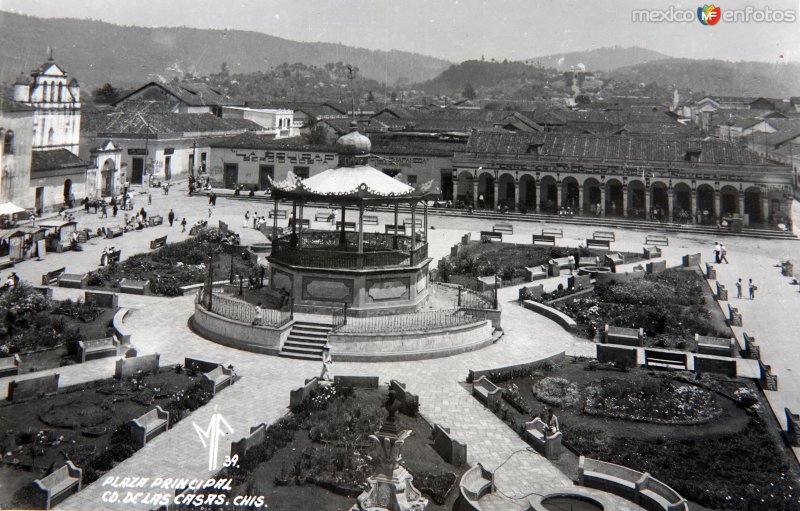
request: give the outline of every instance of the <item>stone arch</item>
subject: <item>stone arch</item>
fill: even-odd
[[[515,189],[515,178],[512,174],[506,173],[502,173],[498,178],[498,194],[497,205],[505,205],[512,210],[516,210]]]
[[[647,213],[646,206],[646,188],[644,182],[638,179],[634,179],[629,182],[627,188],[628,197],[627,198],[627,207],[629,216],[641,218],[645,218]]]
[[[613,178],[606,181],[605,185],[606,191],[606,201],[605,210],[607,215],[612,215],[623,216],[623,187],[621,182],[617,178]]]
[[[473,204],[473,193],[474,189],[473,182],[473,177],[471,173],[467,171],[457,173],[457,179],[455,184],[456,188],[456,200],[462,201],[466,204]]]
[[[541,176],[539,189],[540,195],[539,200],[541,212],[557,213],[557,202],[557,183],[555,177],[551,175]]]
[[[720,197],[719,204],[719,216],[722,217],[741,213],[739,210],[739,192],[733,185],[724,185],[719,192]]]
[[[690,221],[693,214],[691,196],[692,192],[691,188],[687,183],[679,182],[673,186],[673,210],[672,214],[674,219],[680,221]]]
[[[583,185],[583,192],[582,196],[583,206],[583,211],[589,212],[595,214],[599,214],[599,210],[598,205],[600,205],[602,198],[600,183],[597,179],[591,177],[584,180]]]
[[[481,172],[478,177],[478,208],[493,208],[494,200],[494,181],[495,179],[493,174],[489,172]],[[483,198],[483,203],[481,203],[481,195]]]
[[[706,225],[715,223],[717,215],[716,213],[715,196],[714,189],[710,184],[704,183],[699,185],[698,186],[696,191],[697,197],[697,211],[702,224]]]
[[[651,185],[651,199],[650,206],[652,213],[651,217],[660,220],[667,218],[669,214],[669,192],[666,183],[659,181],[654,181]]]
[[[576,178],[571,176],[566,176],[562,181],[561,186],[562,190],[561,197],[561,202],[560,206],[571,208],[572,211],[576,211],[580,209],[580,186]]]
[[[527,210],[535,210],[536,204],[536,186],[535,179],[530,174],[525,174],[520,177],[519,184],[520,195],[519,202]]]

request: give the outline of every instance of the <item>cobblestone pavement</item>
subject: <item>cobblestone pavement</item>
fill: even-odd
[[[473,399],[463,383],[470,368],[490,368],[532,360],[560,351],[577,355],[594,356],[594,344],[572,336],[553,323],[516,305],[517,288],[502,289],[504,335],[496,344],[478,351],[435,360],[393,363],[335,363],[334,374],[378,375],[383,383],[395,378],[406,383],[411,391],[420,395],[421,413],[431,422],[450,427],[454,437],[468,443],[469,463],[481,462],[491,469],[505,463],[498,473],[498,488],[506,495],[517,497],[573,484],[558,470],[540,455],[519,451],[527,445],[497,418]],[[246,353],[206,341],[192,333],[186,324],[193,307],[193,297],[171,299],[120,295],[120,305],[132,309],[125,323],[134,330],[133,343],[141,354],[160,352],[162,365],[182,362],[186,355],[233,365],[242,379],[130,458],[113,469],[107,476],[182,477],[209,477],[206,453],[192,424],[205,428],[214,413],[222,414],[235,431],[223,440],[220,450],[226,452],[230,441],[238,439],[260,422],[270,423],[287,412],[288,392],[319,372],[318,363]],[[773,265],[797,253],[798,242],[726,238],[731,264],[719,266],[719,280],[732,289],[736,277],[753,278],[759,288],[757,300],[734,300],[744,315],[745,329],[758,338],[765,359],[780,377],[780,391],[767,393],[774,410],[781,418],[783,405],[797,410],[800,381],[791,371],[799,353],[792,346],[798,332],[800,295]],[[94,269],[105,240],[79,254],[51,254],[42,262],[28,261],[14,268],[24,278],[37,283],[42,273],[67,264],[69,273]],[[489,229],[493,221],[470,218],[431,218],[430,253],[435,260],[446,254],[465,230]],[[212,215],[212,221],[222,219],[241,234],[245,244],[263,239],[259,232],[240,228],[244,209],[254,210],[253,204],[220,200]],[[57,369],[65,385],[107,377],[113,372],[113,360],[101,360]],[[125,256],[148,249],[149,240],[167,233],[173,242],[186,236],[163,225],[112,240]],[[683,254],[700,252],[707,261],[715,239],[670,234],[670,246],[662,249],[669,262],[677,261]],[[180,218],[186,212],[208,216],[205,198],[163,197],[158,192],[147,212],[164,214],[172,206]],[[65,509],[120,509],[122,505],[101,504],[102,479],[58,506]],[[645,233],[617,230],[616,250],[640,252]],[[576,246],[592,233],[592,226],[563,225],[567,237],[561,244]],[[542,224],[516,224],[516,232],[507,241],[529,243],[531,233],[540,231]],[[486,500],[486,509],[514,509],[501,495]],[[639,509],[626,501],[605,494],[615,509]],[[56,297],[79,296],[79,291],[58,289]],[[546,288],[554,288],[567,277],[546,280]],[[0,386],[5,389],[10,378],[2,378]],[[81,222],[97,221],[89,216]]]

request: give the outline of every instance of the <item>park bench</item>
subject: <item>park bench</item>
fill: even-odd
[[[286,219],[287,219],[287,210],[270,210],[268,216],[269,218]]]
[[[335,218],[335,215],[332,216],[332,214],[328,212],[317,212],[315,215],[314,220],[317,222],[330,222],[332,218]]]
[[[132,428],[131,429],[132,440],[142,447],[153,438],[159,434],[169,429],[169,412],[163,410],[160,406],[156,407],[138,418],[131,421]]]
[[[162,215],[154,215],[150,217],[150,222],[151,226],[155,226],[162,225],[164,220]]]
[[[794,261],[789,260],[781,262],[781,273],[783,276],[792,277],[794,276]]]
[[[310,219],[304,218],[297,220],[299,226],[302,231],[303,228],[310,229]]]
[[[647,245],[665,246],[669,246],[669,242],[667,237],[662,235],[651,235],[646,236],[644,244]]]
[[[402,234],[404,235],[406,230],[405,225],[385,224],[385,234]]]
[[[433,449],[441,456],[443,460],[455,466],[463,466],[467,464],[467,445],[457,440],[451,436],[449,428],[445,428],[438,424],[434,424],[433,435]]]
[[[616,271],[616,266],[625,263],[625,257],[620,253],[609,253],[604,256],[604,261],[605,265],[610,267],[614,273]]]
[[[108,264],[115,263],[120,263],[121,259],[121,249],[117,249],[108,253],[107,260]]]
[[[503,233],[491,231],[480,231],[480,235],[481,241],[487,240],[491,241],[492,240],[497,240],[502,242],[503,238]]]
[[[377,215],[364,215],[362,219],[364,225],[379,225],[379,220]]]
[[[421,229],[423,225],[422,221],[423,220],[419,218],[415,218],[414,223],[414,230],[419,229]],[[408,229],[410,229],[410,226],[412,222],[411,218],[407,218],[403,219],[403,225]]]
[[[351,222],[345,221],[344,224],[344,228],[345,230],[356,231],[356,222]],[[336,229],[341,231],[342,227],[342,222],[337,220],[336,225]]]
[[[654,245],[655,246],[647,246],[643,247],[643,255],[645,259],[650,259],[659,258],[663,255],[659,247]]]
[[[555,246],[555,236],[547,235],[542,235],[532,234],[532,242],[534,245],[539,244],[550,245]]]
[[[794,447],[800,447],[800,416],[791,412],[792,411],[786,406],[784,410],[787,424],[786,434],[786,438],[789,444]]]
[[[494,488],[493,479],[493,473],[483,467],[482,463],[477,463],[474,467],[470,468],[462,477],[460,485],[464,498],[471,502],[476,504],[484,496],[492,492]],[[473,506],[474,509],[479,509],[481,508]]]
[[[658,509],[666,511],[672,511],[689,510],[688,502],[670,487],[661,481],[652,477],[649,473],[645,473],[640,481],[637,482],[636,489],[639,503],[646,509]]]
[[[610,240],[592,239],[586,239],[586,248],[601,248],[606,250],[610,250],[610,246],[611,242]]]
[[[617,344],[629,346],[643,346],[643,341],[644,333],[642,328],[637,329],[614,326],[606,324],[604,330],[604,343]]]
[[[505,234],[513,234],[514,232],[513,225],[509,224],[495,224],[492,230],[495,232],[499,232]]]
[[[580,456],[578,469],[579,473],[578,480],[580,485],[605,491],[615,494],[632,501],[636,499],[636,485],[642,478],[643,474],[627,467]]]
[[[548,267],[550,276],[559,276],[562,269],[569,269],[570,266],[569,257],[563,257],[561,258],[556,258],[548,260]]]
[[[58,286],[66,288],[82,289],[86,287],[88,283],[88,274],[72,274],[64,273],[59,276],[58,281]]]
[[[646,349],[645,352],[645,365],[648,367],[660,367],[683,370],[687,370],[687,354],[682,352],[665,351]]]
[[[120,343],[113,337],[101,339],[79,341],[76,357],[77,361],[81,363],[97,359],[117,356]]]
[[[561,431],[557,431],[549,436],[546,435],[547,426],[538,416],[531,421],[525,423],[525,438],[534,448],[548,459],[559,459],[561,452],[562,435]]]
[[[107,229],[106,239],[110,239],[123,236],[124,232],[123,228],[122,228],[118,226],[114,226],[116,227],[111,227]]]
[[[759,360],[760,358],[760,348],[757,343],[755,337],[750,335],[746,332],[742,332],[742,336],[746,344],[745,353],[748,359]]]
[[[695,336],[695,341],[698,347],[698,353],[700,354],[721,356],[728,357],[734,357],[736,354],[736,344],[734,338],[723,338],[707,336],[702,336],[696,333]]]
[[[776,374],[772,373],[771,369],[771,365],[764,364],[760,359],[758,361],[761,374],[759,380],[759,384],[762,390],[778,391],[778,378]]]
[[[167,236],[163,236],[155,239],[150,242],[150,249],[157,249],[163,247],[165,247],[167,243]]]
[[[20,372],[20,365],[21,361],[18,354],[14,355],[0,358],[0,377],[13,376],[17,376]]]
[[[728,291],[725,286],[717,281],[716,284],[716,291],[714,296],[717,301],[728,301],[729,296]]]
[[[730,326],[736,326],[740,327],[743,326],[742,316],[737,307],[732,307],[729,302],[728,306],[729,318],[728,318]]]
[[[547,266],[543,265],[539,265],[541,266],[529,267],[525,268],[528,274],[529,281],[533,281],[542,279],[546,279],[548,276]]]
[[[202,375],[202,384],[211,394],[213,397],[218,392],[229,386],[233,383],[233,371],[220,365],[218,367]]]
[[[705,274],[705,278],[709,280],[716,280],[717,277],[716,272],[716,268],[712,265],[708,263],[705,263],[705,267],[706,271]]]
[[[149,280],[144,280],[146,281],[124,278],[119,282],[120,292],[125,293],[132,294],[145,295],[149,286],[150,282]]]
[[[472,394],[491,409],[500,405],[502,394],[502,390],[483,375],[481,378],[473,383]]]
[[[595,231],[593,234],[593,240],[600,240],[615,241],[615,233],[612,231]]]
[[[76,231],[78,237],[77,241],[82,244],[87,242],[88,241],[90,237],[90,233],[85,230],[78,230],[80,231]]]
[[[57,284],[60,276],[65,273],[65,267],[63,267],[49,272],[42,276],[42,285],[44,286],[53,285]]]
[[[39,498],[39,502],[43,509],[50,509],[73,494],[79,492],[82,486],[82,470],[74,465],[71,461],[67,461],[66,464],[60,467],[45,477],[34,481],[35,490]]]
[[[559,228],[551,227],[549,228],[543,228],[541,234],[543,236],[551,236],[561,238],[563,238],[563,228]]]

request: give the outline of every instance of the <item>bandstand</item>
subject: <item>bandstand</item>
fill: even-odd
[[[435,196],[439,190],[411,187],[366,164],[371,145],[369,139],[355,130],[337,140],[340,166],[301,180],[292,174],[283,182],[273,182],[272,193],[275,200],[272,251],[268,258],[270,265],[270,289],[280,293],[288,293],[297,311],[316,313],[329,312],[333,309],[346,307],[349,315],[364,316],[417,310],[428,295],[428,276],[430,261],[427,242],[428,222],[426,200]],[[331,230],[304,230],[304,208],[309,203],[329,205]],[[364,232],[364,212],[379,206],[394,206],[394,222],[385,226],[384,232]],[[282,232],[278,227],[278,209],[281,200],[292,202],[292,209],[288,228]],[[398,223],[398,208],[401,204],[411,209],[411,222],[405,226]]]

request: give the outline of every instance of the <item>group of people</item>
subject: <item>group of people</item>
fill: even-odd
[[[110,261],[110,256],[117,252],[114,246],[104,248],[101,254],[100,261],[100,267],[105,267]]]
[[[20,283],[20,279],[16,272],[12,272],[8,277],[3,288],[5,290],[12,290],[17,287],[18,287]]]
[[[718,243],[720,242],[715,242],[713,253],[714,255],[714,259],[717,264],[721,264],[723,262],[727,264],[730,262],[727,259],[727,250],[724,244]]]
[[[756,289],[757,291],[757,286],[753,282],[751,278],[750,278],[747,285],[748,287],[748,294],[750,300],[754,300],[755,294]],[[737,297],[739,299],[743,298],[743,281],[740,277],[736,283]]]

